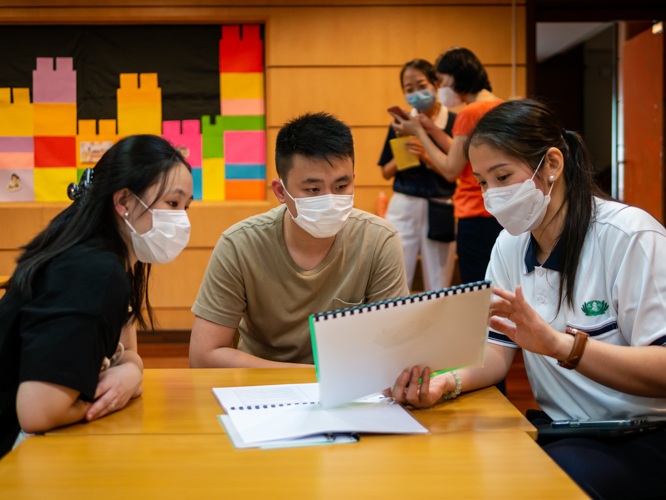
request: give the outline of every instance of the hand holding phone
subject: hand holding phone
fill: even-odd
[[[391,107],[387,110],[388,112],[398,116],[402,119],[405,120],[409,120],[409,116],[400,107],[396,105]]]

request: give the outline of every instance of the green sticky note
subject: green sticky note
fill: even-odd
[[[204,158],[224,158],[224,124],[221,116],[215,116],[215,123],[212,123],[211,116],[206,115],[201,117],[201,129],[203,145],[202,154]]]
[[[236,131],[241,130],[265,130],[265,115],[248,115],[246,116],[223,116],[222,119],[224,130],[232,130]]]

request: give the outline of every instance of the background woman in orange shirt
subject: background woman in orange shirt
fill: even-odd
[[[480,118],[488,111],[504,101],[494,95],[485,69],[476,56],[466,48],[453,47],[440,56],[436,65],[439,82],[438,96],[441,103],[448,108],[455,108],[466,104],[458,114],[453,129],[453,139],[447,136],[426,117],[422,115],[405,120],[395,115],[394,129],[403,135],[414,135],[423,145],[433,164],[447,180],[458,183],[453,199],[458,225],[457,238],[457,250],[461,279],[463,283],[483,280],[494,243],[502,228],[496,220],[485,210],[481,190],[469,164],[464,157],[462,146]],[[444,152],[429,138],[434,139]]]

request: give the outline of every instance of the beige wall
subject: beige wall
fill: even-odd
[[[391,182],[383,179],[376,163],[382,148],[390,118],[385,109],[395,104],[406,107],[399,83],[399,69],[408,60],[419,57],[434,61],[439,53],[453,45],[464,46],[476,53],[486,67],[495,93],[504,98],[510,97],[512,84],[511,57],[512,30],[511,3],[491,1],[419,0],[418,5],[411,5],[405,0],[363,0],[329,1],[321,8],[316,0],[242,0],[243,7],[233,7],[231,0],[133,0],[130,7],[122,0],[0,0],[0,23],[22,24],[111,23],[196,23],[261,22],[266,24],[266,70],[268,182],[275,177],[274,142],[281,123],[300,113],[321,110],[334,113],[352,128],[356,152],[356,207],[375,213],[377,196],[381,190],[391,195]],[[193,235],[191,244],[176,261],[166,266],[156,266],[152,297],[162,329],[188,329],[193,318],[189,309],[194,299],[211,251],[221,232],[233,222],[278,204],[268,187],[266,203],[224,202],[195,202],[191,211]],[[0,214],[4,226],[0,235],[0,275],[11,274],[18,246],[34,234],[64,205],[0,204]],[[517,95],[525,95],[525,2],[517,6]]]

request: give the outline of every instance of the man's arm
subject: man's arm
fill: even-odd
[[[191,336],[189,360],[191,368],[274,368],[297,367],[312,367],[310,365],[269,361],[238,350],[231,347],[235,333],[235,329],[214,323],[195,315]]]

